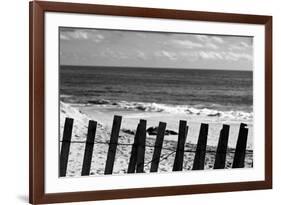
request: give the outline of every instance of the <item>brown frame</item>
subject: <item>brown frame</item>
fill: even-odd
[[[272,16],[251,15],[192,11],[147,8],[127,7],[86,4],[67,3],[32,1],[29,6],[29,13],[30,29],[29,40],[30,44],[29,57],[30,66],[29,77],[30,88],[29,121],[30,125],[29,129],[30,133],[29,146],[29,200],[32,204],[98,200],[161,196],[203,193],[266,189],[272,189]],[[159,187],[97,191],[46,194],[44,190],[44,102],[45,95],[44,92],[44,13],[48,11],[53,12],[84,13],[87,14],[98,14],[120,16],[143,17],[170,19],[195,20],[215,22],[244,23],[265,25],[265,148],[265,181],[260,181],[225,183],[216,184],[194,185]]]

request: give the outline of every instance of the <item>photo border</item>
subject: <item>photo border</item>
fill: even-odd
[[[29,61],[30,65],[29,80],[30,92],[29,101],[29,128],[30,132],[29,147],[29,201],[34,204],[98,200],[144,197],[162,196],[186,194],[206,193],[249,190],[266,189],[272,188],[272,16],[266,16],[239,14],[191,11],[163,9],[130,7],[112,6],[70,3],[33,1],[29,6],[30,35],[29,36]],[[44,189],[45,183],[45,165],[44,161],[45,157],[44,139],[45,127],[45,116],[44,111],[45,105],[44,52],[45,54],[44,37],[44,18],[45,12],[60,12],[86,14],[98,14],[116,16],[143,17],[150,18],[173,19],[235,23],[259,24],[265,26],[265,112],[265,180],[261,181],[210,184],[175,186],[111,190],[101,191],[95,191],[75,192],[46,194]]]

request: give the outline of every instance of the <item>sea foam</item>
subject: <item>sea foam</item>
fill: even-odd
[[[104,106],[102,107],[111,106],[116,107],[121,109],[138,111],[149,112],[161,112],[177,114],[197,115],[211,117],[216,117],[225,119],[236,120],[252,120],[253,118],[253,112],[249,112],[238,110],[232,110],[222,111],[217,109],[213,109],[207,108],[201,105],[197,107],[193,106],[185,105],[174,105],[154,103],[138,102],[131,102],[125,101],[115,102],[111,102],[107,100],[100,100],[96,101],[90,101],[89,100],[88,105],[94,104],[98,106]]]

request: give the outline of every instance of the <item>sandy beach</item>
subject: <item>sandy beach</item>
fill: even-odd
[[[67,176],[80,176],[82,166],[85,144],[88,122],[90,119],[98,122],[96,134],[96,142],[93,154],[90,175],[103,175],[107,154],[110,135],[113,117],[113,114],[123,116],[121,127],[119,142],[121,144],[132,144],[134,139],[134,135],[124,131],[135,131],[139,119],[143,119],[147,120],[147,128],[158,126],[159,121],[167,122],[167,129],[177,132],[179,120],[187,120],[189,127],[185,149],[191,152],[185,152],[184,158],[183,171],[191,170],[193,164],[194,154],[198,137],[201,122],[209,124],[209,128],[206,157],[205,162],[205,169],[211,170],[214,164],[215,154],[219,133],[223,123],[230,125],[229,146],[226,162],[226,168],[231,168],[240,122],[228,119],[217,121],[212,117],[187,115],[176,113],[172,116],[171,113],[143,112],[133,112],[122,109],[116,110],[116,108],[105,107],[101,105],[91,105],[85,106],[77,105],[73,105],[62,102],[60,104],[60,130],[62,135],[65,117],[70,117],[74,119],[74,124],[72,136],[72,140],[79,143],[71,143],[70,152],[67,170]],[[166,135],[164,139],[160,162],[158,172],[168,172],[172,171],[175,155],[175,151],[177,144],[177,135]],[[129,145],[118,145],[114,165],[113,174],[122,174],[127,172],[128,164],[132,147]],[[155,139],[155,135],[147,135],[145,154],[145,164],[144,169],[146,173],[149,173],[154,147]],[[245,163],[246,168],[252,167],[253,152],[252,149],[252,124],[248,122],[249,133]]]

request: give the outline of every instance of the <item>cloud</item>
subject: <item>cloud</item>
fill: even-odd
[[[138,58],[142,60],[146,60],[147,58],[144,52],[143,52],[139,50],[136,51],[137,55],[136,54],[137,58]]]
[[[220,37],[215,36],[211,37],[212,40],[217,43],[223,44],[224,42],[224,40]]]
[[[207,51],[199,51],[198,54],[202,59],[209,60],[220,60],[233,61],[237,61],[242,59],[243,60],[252,61],[252,56],[250,54],[244,53],[229,52],[221,51],[223,52]]]
[[[127,65],[139,65],[164,67],[168,65],[172,67],[203,67],[210,68],[220,66],[240,68],[243,65],[250,65],[252,58],[252,41],[248,37],[224,36],[220,36],[195,34],[163,34],[144,32],[113,31],[97,29],[60,29],[61,49],[62,49],[61,56],[65,56],[64,64],[66,61],[72,62],[76,61],[81,64],[93,65],[98,64]]]
[[[199,41],[204,42],[208,41],[209,39],[210,38],[206,35],[196,35],[196,37]]]
[[[115,58],[119,59],[120,58],[120,54],[119,53],[115,51],[110,48],[105,48],[104,50],[100,52],[103,57],[110,58]]]
[[[105,39],[104,35],[103,35],[97,31],[92,31],[84,29],[81,29],[77,30],[62,30],[60,33],[60,39],[65,40],[88,40],[92,41],[96,43],[98,43],[104,40]]]
[[[217,50],[219,47],[213,43],[208,43],[207,42],[206,47],[212,49]]]
[[[90,36],[91,40],[97,43],[100,42],[106,38],[104,36],[100,34],[95,34],[97,35],[92,35]]]
[[[73,32],[67,32],[67,35],[71,37],[73,39],[84,39],[84,40],[88,39],[88,33],[86,31],[82,30],[76,30]]]
[[[176,40],[172,40],[171,42],[178,45],[183,46],[190,49],[193,48],[202,48],[203,46],[202,44],[190,41],[191,40],[180,40],[174,39]]]
[[[173,61],[178,59],[176,54],[177,53],[164,50],[160,50],[162,51],[157,51],[155,52],[155,56],[159,57],[163,57],[168,58],[168,59]]]
[[[248,60],[248,61],[252,61],[252,56],[250,54],[244,53],[243,53],[227,52],[226,55],[226,59],[229,60],[237,61],[241,59]]]
[[[250,48],[250,45],[245,42],[241,41],[243,42],[239,42],[238,44],[234,44],[230,45],[228,49],[231,51],[239,51],[246,50]]]
[[[204,35],[197,35],[196,38],[198,40],[203,43],[201,44],[204,45],[205,48],[212,49],[216,50],[220,48],[220,44],[224,44],[224,40],[220,37]]]
[[[199,51],[199,56],[204,59],[215,60],[222,60],[224,58],[222,54],[218,52],[210,51]]]
[[[196,37],[199,41],[204,42],[210,42],[223,44],[224,42],[223,38],[222,37],[207,35],[196,35]]]
[[[191,52],[189,51],[187,52],[179,52],[179,56],[183,58],[184,60],[188,60],[189,62],[193,62],[198,60],[199,56],[199,53],[195,51]]]
[[[245,42],[241,42],[241,44],[240,42],[241,46],[246,47],[244,48],[249,48],[251,46]]]
[[[60,34],[60,40],[70,40],[70,38],[68,36],[61,33]]]
[[[244,49],[244,48],[240,46],[236,45],[230,45],[228,49],[228,50],[233,51],[245,50]]]
[[[183,40],[175,39],[171,40],[168,44],[167,42],[166,45],[169,44],[176,45],[186,49],[193,49],[200,48],[211,49],[216,50],[220,48],[217,45],[211,41],[205,38],[209,38],[206,36],[200,36],[199,39],[201,38],[200,42],[199,42],[195,40],[191,41],[192,40]]]

